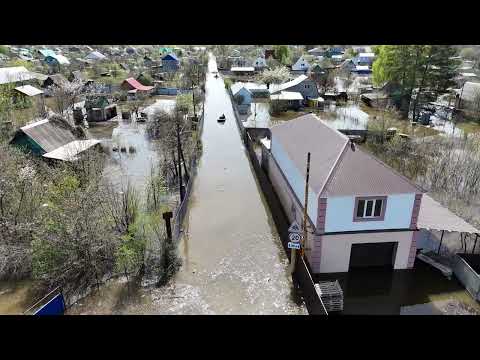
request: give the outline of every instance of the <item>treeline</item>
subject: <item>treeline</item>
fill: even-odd
[[[457,57],[457,49],[449,45],[382,45],[374,48],[376,59],[373,65],[373,80],[376,85],[382,85],[389,82],[391,86],[395,106],[406,116],[411,112],[416,120],[421,104],[431,101],[435,101],[439,95],[445,93],[449,87],[453,86],[458,67],[460,63]]]

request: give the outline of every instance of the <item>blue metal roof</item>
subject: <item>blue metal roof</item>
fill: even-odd
[[[171,53],[170,53],[166,55],[161,59],[164,60],[172,60],[179,61],[179,60],[176,56],[175,54]]]

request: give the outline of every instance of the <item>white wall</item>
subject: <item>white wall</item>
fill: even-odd
[[[396,256],[394,264],[394,269],[406,269],[408,265],[408,261],[412,239],[413,231],[402,231],[400,232],[383,232],[367,233],[349,234],[327,235],[322,236],[321,247],[320,273],[347,272],[349,267],[351,248],[352,244],[365,243],[396,242],[398,243],[396,252]]]
[[[385,212],[385,216],[383,221],[363,221],[355,222],[353,221],[355,202],[355,196],[337,197],[328,197],[325,224],[325,232],[338,232],[349,231],[372,230],[395,229],[406,229],[410,227],[411,219],[415,197],[415,193],[410,194],[404,194],[388,195],[387,200],[387,206]]]
[[[271,152],[296,195],[301,204],[304,204],[305,190],[305,178],[300,173],[281,146],[276,140],[272,133],[271,148]],[[308,199],[308,207],[307,212],[313,225],[317,223],[318,201],[318,196],[309,186]]]

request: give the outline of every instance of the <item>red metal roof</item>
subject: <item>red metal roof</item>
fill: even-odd
[[[131,77],[131,78],[126,79],[125,82],[126,82],[133,88],[140,91],[148,91],[154,88],[152,87],[154,86],[145,86],[140,83],[135,79]]]

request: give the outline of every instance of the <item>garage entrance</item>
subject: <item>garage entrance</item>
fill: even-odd
[[[389,242],[385,243],[372,243],[352,244],[351,249],[349,268],[378,267],[388,267],[393,268],[396,256],[397,242]]]

